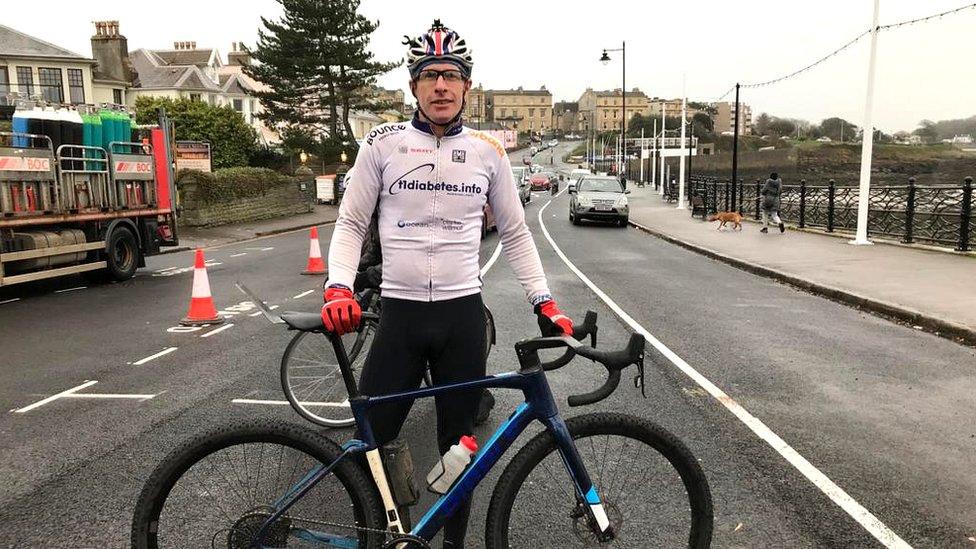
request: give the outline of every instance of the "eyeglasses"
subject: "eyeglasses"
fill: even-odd
[[[419,72],[417,79],[426,82],[435,82],[439,77],[443,77],[446,82],[456,83],[463,81],[464,77],[463,73],[458,70],[440,70],[426,69]]]

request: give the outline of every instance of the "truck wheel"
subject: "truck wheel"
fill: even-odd
[[[139,250],[135,235],[126,227],[117,227],[109,237],[107,249],[107,270],[112,279],[120,281],[132,278],[137,268],[139,257]]]

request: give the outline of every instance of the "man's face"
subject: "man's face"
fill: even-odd
[[[426,66],[418,79],[411,82],[411,88],[422,110],[433,124],[444,125],[457,115],[462,107],[463,98],[471,85],[470,80],[461,79],[457,81],[450,81],[442,75],[434,79],[424,78],[425,72],[429,76],[432,71],[458,71],[458,67],[450,63],[437,63]]]

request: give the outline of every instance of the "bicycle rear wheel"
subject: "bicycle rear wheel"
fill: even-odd
[[[334,350],[327,337],[321,334],[298,332],[288,345],[282,358],[280,375],[283,390],[287,399],[298,414],[317,425],[336,428],[352,426],[354,422],[346,389]],[[349,356],[353,375],[356,379],[364,364],[376,330],[378,326],[372,322],[366,322],[361,330],[342,337]]]
[[[487,549],[502,549],[545,546],[566,548],[603,546],[637,548],[686,546],[706,549],[710,544],[713,520],[710,491],[705,476],[693,455],[677,438],[650,422],[633,416],[611,413],[598,413],[571,418],[566,424],[616,535],[613,540],[602,542],[595,538],[585,504],[576,492],[552,434],[546,430],[535,437],[520,450],[503,472],[492,495],[486,522]]]
[[[272,515],[276,501],[302,482],[311,471],[337,459],[342,452],[335,443],[321,435],[294,425],[270,420],[257,420],[220,428],[200,435],[168,455],[147,480],[136,505],[131,532],[132,547],[138,549],[181,547],[206,547],[251,548],[259,529]],[[371,480],[350,458],[340,462],[281,517],[272,524],[261,547],[321,547],[325,539],[337,546],[380,547],[384,540],[385,519],[383,509]]]

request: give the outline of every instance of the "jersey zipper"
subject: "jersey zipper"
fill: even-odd
[[[437,204],[437,192],[435,187],[432,199],[431,224],[429,231],[428,263],[429,275],[428,298],[429,302],[433,302],[433,254]],[[435,136],[435,178],[433,182],[435,185],[441,180],[440,173],[440,152],[441,138]]]

